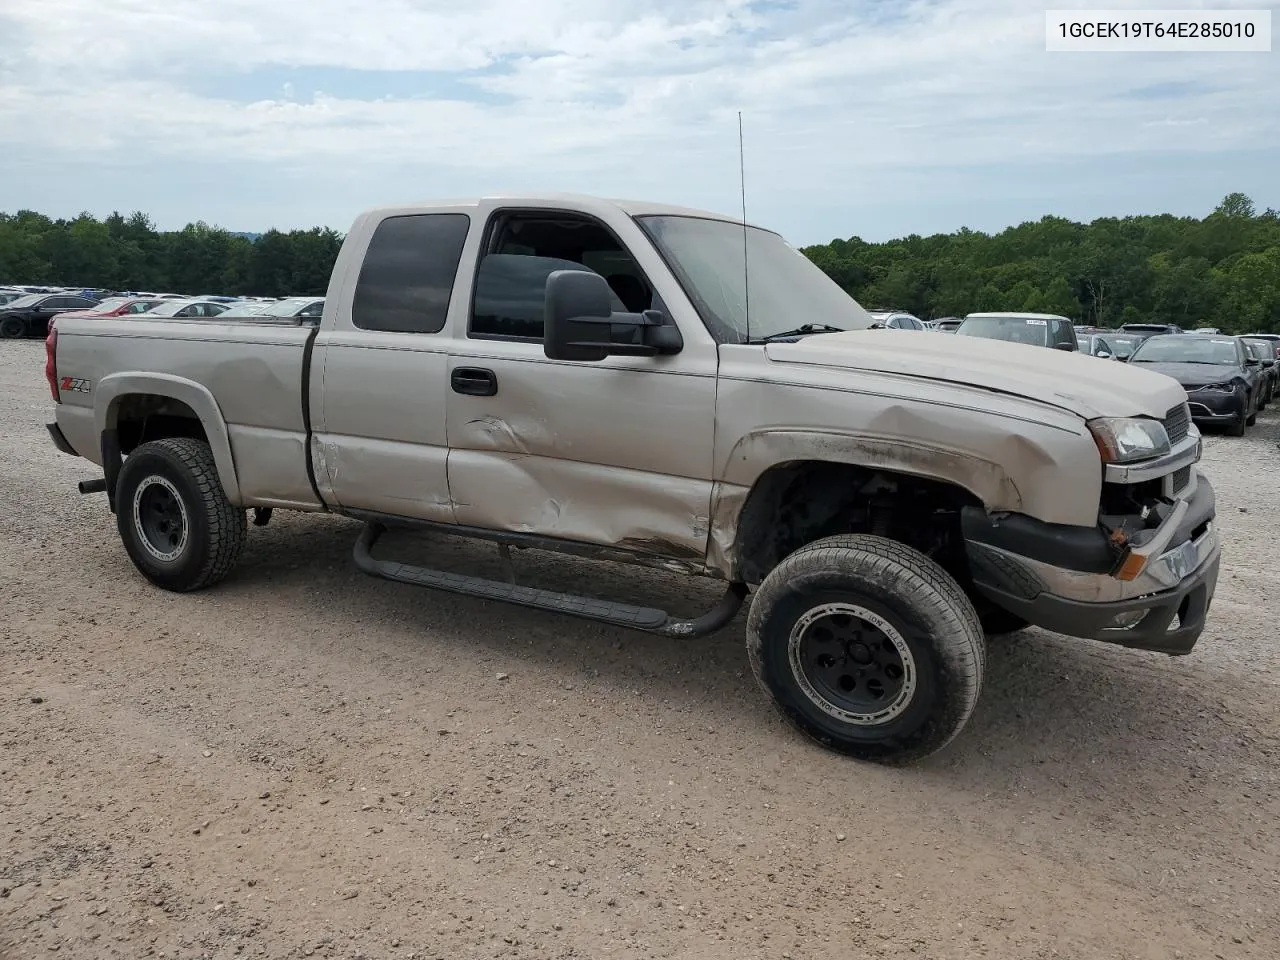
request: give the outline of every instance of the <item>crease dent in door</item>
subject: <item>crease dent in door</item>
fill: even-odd
[[[451,465],[463,460],[483,459],[484,471],[467,472],[471,480],[466,499],[486,504],[486,525],[498,530],[532,534],[585,543],[607,544],[625,551],[644,554],[667,561],[661,565],[678,573],[701,572],[705,564],[705,545],[710,523],[708,515],[690,512],[687,505],[697,499],[691,494],[702,485],[698,481],[563,459],[521,454],[509,454],[451,449]],[[535,512],[527,510],[530,503],[542,504]]]
[[[557,434],[548,428],[547,420],[539,418],[524,418],[514,425],[506,419],[492,414],[486,414],[465,423],[457,438],[450,438],[451,445],[480,450],[515,450],[525,454],[532,454],[534,449],[560,449]]]

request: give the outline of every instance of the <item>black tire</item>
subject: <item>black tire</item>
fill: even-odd
[[[244,546],[247,528],[245,511],[230,504],[222,487],[209,445],[204,441],[187,438],[167,438],[141,444],[125,458],[117,482],[117,525],[126,550],[137,569],[151,582],[169,591],[184,592],[206,588],[225,578],[237,562]]]
[[[1258,411],[1256,408],[1253,413],[1246,418],[1244,426],[1251,427],[1256,425],[1258,415]]]
[[[1236,437],[1240,437],[1244,436],[1246,429],[1246,409],[1242,408],[1235,419],[1226,427],[1226,431],[1229,436]]]
[[[792,553],[765,578],[753,598],[746,625],[748,652],[755,677],[784,718],[809,737],[832,751],[883,764],[907,764],[942,750],[964,727],[978,702],[986,660],[985,639],[975,608],[955,580],[932,559],[895,541],[868,535],[840,535],[819,540]]]
[[[17,316],[6,316],[0,319],[0,338],[5,339],[18,339],[27,336],[27,324],[24,318]]]

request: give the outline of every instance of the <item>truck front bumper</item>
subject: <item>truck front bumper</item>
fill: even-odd
[[[1059,633],[1175,655],[1189,654],[1201,635],[1218,580],[1221,545],[1215,525],[1215,494],[1208,480],[1200,474],[1191,497],[1178,503],[1170,515],[1142,547],[1148,559],[1137,577],[1122,581],[1101,559],[1110,552],[1103,530],[1055,527],[1021,516],[1013,523],[991,518],[977,508],[965,510],[963,526],[972,576],[977,589],[998,606],[1031,623]]]

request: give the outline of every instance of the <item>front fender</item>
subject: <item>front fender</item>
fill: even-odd
[[[122,373],[109,375],[101,380],[95,388],[96,398],[94,408],[95,434],[100,438],[115,430],[121,401],[129,395],[150,395],[168,398],[186,404],[199,418],[210,446],[222,486],[229,502],[238,507],[242,502],[226,423],[216,399],[205,386],[189,379],[165,373]],[[104,467],[109,455],[104,448]]]

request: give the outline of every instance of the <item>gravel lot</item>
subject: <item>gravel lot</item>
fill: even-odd
[[[0,630],[0,957],[681,958],[1268,958],[1280,957],[1280,656],[1274,627],[1280,588],[1280,416],[1268,409],[1247,438],[1209,437],[1205,466],[1217,488],[1226,555],[1212,621],[1193,656],[1175,659],[1034,632],[992,646],[985,695],[968,730],[944,755],[905,771],[859,765],[811,747],[776,719],[746,666],[741,619],[709,641],[670,641],[363,578],[348,560],[358,527],[349,521],[278,514],[266,529],[253,528],[244,562],[223,586],[199,595],[173,596],[148,586],[128,563],[103,497],[76,494],[92,466],[54,451],[43,428],[50,414],[41,342],[4,343],[0,353]],[[634,570],[520,555],[516,564],[550,586],[588,581],[608,596],[662,598],[693,611],[710,602],[716,587]],[[493,548],[441,539],[414,547],[466,569],[488,569]]]

